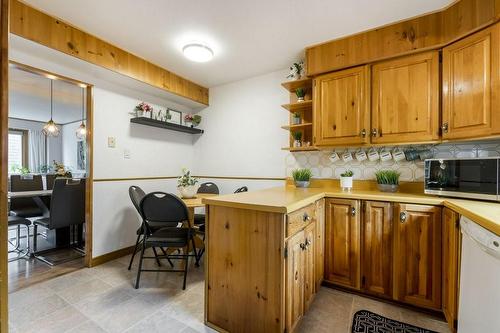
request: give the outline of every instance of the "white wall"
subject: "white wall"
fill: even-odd
[[[54,159],[59,162],[63,160],[62,155],[62,135],[56,137],[47,137],[47,164],[52,165]],[[35,130],[40,131],[43,129],[44,123],[33,121],[18,119],[9,118],[9,128],[19,129],[26,130]]]
[[[76,130],[80,125],[80,121],[70,123],[62,126],[62,162],[67,168],[73,172],[81,171],[85,172],[85,170],[78,170],[77,163],[77,145]]]

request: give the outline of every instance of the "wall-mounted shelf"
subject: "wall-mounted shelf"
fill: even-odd
[[[306,101],[287,104],[281,106],[291,112],[294,112],[307,109],[311,109],[312,107],[312,100],[306,100]]]
[[[302,88],[306,89],[311,87],[312,85],[312,79],[306,78],[304,79],[290,81],[282,83],[283,87],[290,92],[291,92],[295,93],[295,89]]]
[[[309,151],[316,151],[319,149],[313,146],[309,146],[307,147],[283,147],[282,150],[286,150],[292,152]]]
[[[196,128],[186,126],[173,123],[166,122],[145,117],[138,117],[134,118],[131,118],[130,122],[133,123],[165,129],[170,130],[187,133],[194,134],[200,134],[204,133],[204,130]]]
[[[301,129],[304,128],[308,127],[312,127],[312,123],[300,123],[302,124],[286,125],[285,125],[280,128],[287,130]]]

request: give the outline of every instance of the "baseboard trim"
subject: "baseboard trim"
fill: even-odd
[[[89,267],[94,267],[105,263],[122,257],[127,255],[133,253],[134,249],[135,246],[131,246],[129,247],[124,248],[99,256],[95,257],[90,260]]]

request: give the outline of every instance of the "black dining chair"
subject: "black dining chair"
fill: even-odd
[[[55,265],[48,260],[37,255],[37,233],[38,227],[43,227],[50,230],[85,224],[85,179],[59,178],[55,180],[51,199],[50,212],[49,216],[38,219],[33,222],[34,227],[33,248],[34,256],[50,265]]]
[[[33,198],[11,198],[10,203],[10,212],[14,215],[19,217],[28,218],[42,216],[43,212],[41,208],[37,205]],[[43,190],[43,183],[41,175],[26,176],[16,175],[10,175],[10,183],[11,191],[15,192],[38,191]]]
[[[46,184],[46,189],[49,190],[53,190],[55,179],[56,181],[57,175],[55,174],[47,174],[46,176],[45,174]]]
[[[135,208],[141,219],[141,226],[137,229],[136,234],[137,232],[137,237],[133,253],[131,257],[129,265],[127,270],[131,270],[132,264],[135,256],[137,252],[140,248],[140,244],[142,241],[143,232],[143,228],[142,224],[144,220],[140,208],[140,203],[142,199],[146,196],[145,192],[138,186],[133,185],[129,187],[129,195],[132,202]],[[158,258],[157,252],[155,247],[152,247],[153,252],[157,258],[157,262],[158,266],[162,266]],[[150,223],[150,228],[154,231],[159,228],[152,225],[155,223]],[[163,248],[160,248],[164,255],[168,255]],[[170,259],[167,259],[173,268],[173,264]]]
[[[14,216],[8,215],[8,227],[10,231],[14,226],[16,229],[16,244],[12,243],[11,239],[8,236],[8,243],[14,248],[8,251],[10,253],[15,253],[13,252],[19,253],[17,257],[8,259],[9,262],[21,259],[21,258],[29,256],[30,249],[29,242],[29,228],[31,224],[30,220],[18,216]],[[21,227],[24,227],[26,230],[26,245],[25,249],[21,249]]]
[[[146,195],[141,201],[140,206],[141,215],[144,219],[142,224],[143,230],[143,240],[141,243],[141,253],[135,286],[136,290],[139,287],[141,272],[184,272],[183,291],[186,286],[186,282],[189,257],[193,257],[197,260],[192,228],[189,222],[188,210],[184,202],[175,195],[162,192],[154,192]],[[142,268],[143,259],[148,259],[167,258],[167,256],[160,256],[148,257],[144,256],[145,250],[151,247],[156,247],[179,250],[179,253],[168,255],[168,259],[180,260],[184,260],[184,270],[172,269],[159,269],[155,270]],[[155,231],[151,230],[151,225],[163,226]],[[194,251],[193,255],[189,254],[189,249],[190,241]],[[180,250],[185,249],[181,254]]]
[[[211,182],[207,182],[201,184],[197,192],[197,193],[214,194],[218,195],[219,193],[219,189],[217,185],[215,183]],[[194,225],[199,227],[201,225],[205,223],[205,218],[206,218],[205,214],[194,214]]]
[[[237,189],[236,189],[234,193],[237,193],[248,192],[248,188],[247,186],[243,186],[241,187]]]

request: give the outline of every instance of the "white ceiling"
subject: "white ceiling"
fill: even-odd
[[[9,117],[44,122],[50,120],[50,80],[46,77],[28,72],[13,67],[9,67]],[[53,87],[54,105],[53,120],[58,124],[64,124],[81,120],[82,108],[82,88],[74,84],[59,80],[54,80]]]
[[[289,0],[180,0],[82,0],[78,1],[56,0],[24,0],[29,4],[66,21],[90,33],[198,83],[210,87],[286,68],[293,62],[303,57],[304,47],[436,10],[450,4],[453,0]],[[193,40],[207,42],[215,51],[215,57],[210,63],[193,63],[184,58],[181,51],[183,45]]]

